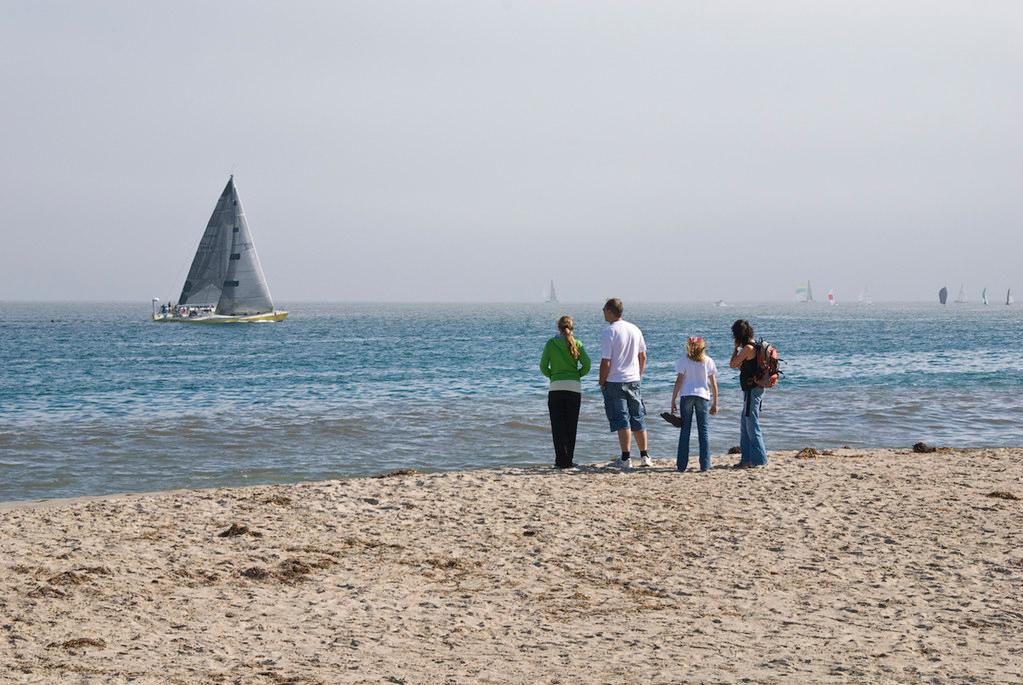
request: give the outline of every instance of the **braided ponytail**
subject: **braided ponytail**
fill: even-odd
[[[557,328],[565,337],[568,348],[573,359],[579,360],[579,355],[578,346],[573,334],[574,322],[570,316],[565,315],[559,318],[557,322]]]

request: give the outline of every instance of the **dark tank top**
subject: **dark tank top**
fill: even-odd
[[[743,362],[740,366],[740,386],[743,391],[749,390],[755,386],[754,378],[757,367],[756,357]]]

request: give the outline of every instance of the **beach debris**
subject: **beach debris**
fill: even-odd
[[[83,574],[78,573],[74,571],[64,571],[49,578],[47,581],[50,585],[79,585],[88,581],[87,577]]]
[[[82,637],[60,642],[52,642],[47,645],[48,648],[61,648],[69,650],[78,649],[84,647],[93,647],[103,649],[107,646],[105,641],[100,638],[92,638]]]
[[[269,577],[270,573],[267,569],[260,567],[251,567],[241,571],[240,574],[244,577],[254,580],[263,580]]]
[[[265,504],[270,504],[284,506],[289,506],[292,502],[291,498],[281,495],[273,494],[260,501]]]
[[[742,450],[741,446],[732,446],[734,447],[730,447],[727,453],[730,455],[742,454]]]
[[[523,536],[528,537],[532,537],[537,535],[538,531],[534,529],[525,529],[522,534]]]
[[[312,680],[302,677],[282,674],[272,670],[259,672],[258,675],[269,678],[272,685],[323,685],[323,681],[317,680]],[[274,663],[272,660],[268,663]]]
[[[46,581],[51,585],[81,585],[89,580],[89,575],[110,575],[111,572],[109,568],[102,566],[94,566],[90,567],[79,567],[72,570],[62,572],[51,577]]]
[[[406,476],[415,475],[418,473],[415,469],[409,468],[401,468],[373,476],[373,478],[380,479],[385,478]]]
[[[429,558],[424,560],[423,564],[437,569],[454,570],[465,572],[480,565],[479,562],[468,560],[461,558],[449,558],[445,559],[435,558]]]
[[[170,572],[176,577],[185,580],[185,584],[190,587],[208,586],[213,584],[221,578],[216,572],[204,569],[199,569],[177,568]]]
[[[257,531],[251,530],[248,526],[232,523],[230,527],[218,534],[218,537],[225,538],[246,535],[254,537],[262,537],[262,533]]]
[[[256,566],[241,570],[240,575],[247,578],[260,581],[274,578],[282,582],[290,583],[304,579],[316,569],[326,568],[337,562],[331,558],[323,558],[313,561],[304,560],[296,558],[290,558],[283,561],[273,570]]]
[[[380,503],[380,500],[377,498],[369,497],[361,499],[366,503],[372,505],[376,505]]]
[[[913,453],[932,453],[938,451],[937,447],[930,445],[924,442],[916,442],[912,447]]]
[[[292,558],[282,561],[278,569],[276,574],[279,579],[287,581],[294,581],[312,573],[313,567],[301,560]]]
[[[801,459],[805,459],[816,458],[822,456],[822,452],[819,451],[815,448],[810,447],[806,447],[796,453],[795,457]]]
[[[1020,497],[1011,492],[1005,491],[993,491],[985,495],[988,497],[1001,499],[1006,500],[1019,500]]]

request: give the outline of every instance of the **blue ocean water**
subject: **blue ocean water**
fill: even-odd
[[[522,305],[518,304],[294,304],[284,324],[204,326],[150,323],[148,304],[54,304],[0,303],[0,501],[177,488],[325,479],[409,467],[425,470],[552,463],[545,384],[537,369],[538,356],[560,313],[574,315],[577,335],[596,358],[603,321],[599,304]],[[841,446],[905,446],[920,440],[953,446],[1023,446],[1023,352],[1018,343],[1023,307],[921,304],[755,304],[720,308],[704,304],[627,304],[626,318],[644,329],[651,357],[643,388],[651,422],[652,456],[673,457],[679,432],[655,416],[668,408],[676,358],[687,335],[703,335],[720,367],[721,413],[712,421],[711,440],[716,454],[737,443],[741,399],[735,372],[727,369],[731,321],[745,317],[781,351],[787,373],[782,383],[766,395],[763,421],[768,449]],[[594,370],[586,381],[576,461],[595,462],[614,458],[617,447],[604,418]]]

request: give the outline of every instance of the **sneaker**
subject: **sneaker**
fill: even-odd
[[[641,466],[646,467],[652,467],[653,463],[650,457],[648,456],[642,456]]]
[[[620,469],[623,471],[631,471],[631,459],[624,460],[619,457],[614,463],[615,467]]]

